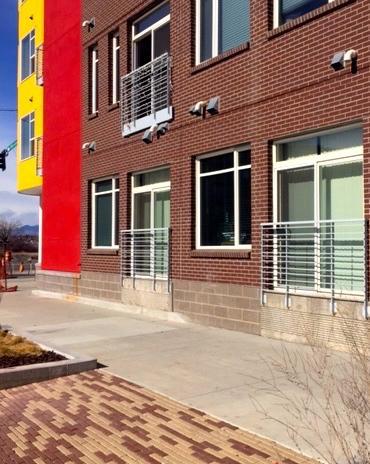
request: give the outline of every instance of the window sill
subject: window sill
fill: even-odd
[[[90,255],[112,256],[116,256],[119,254],[119,250],[117,249],[106,249],[92,248],[87,250],[87,254]]]
[[[118,102],[114,103],[113,103],[108,106],[108,112],[114,111],[116,109],[120,107],[120,103]]]
[[[250,258],[252,249],[219,250],[205,250],[199,249],[197,250],[191,250],[190,256],[194,258],[207,258],[228,259],[246,259]]]
[[[215,57],[209,59],[196,65],[191,68],[191,74],[195,74],[203,70],[213,66],[217,64],[233,57],[241,53],[250,49],[250,42],[241,45],[225,52]]]
[[[99,112],[97,110],[97,112],[89,114],[88,116],[88,120],[92,120],[98,117],[99,116]]]
[[[318,8],[310,12],[305,14],[300,17],[286,23],[274,29],[269,31],[267,35],[268,39],[272,39],[286,32],[290,31],[299,27],[309,22],[327,14],[344,6],[351,3],[355,2],[357,0],[334,0],[333,2],[329,3]]]

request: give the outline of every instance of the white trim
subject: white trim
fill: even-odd
[[[251,164],[247,165],[239,166],[239,153],[251,149],[249,144],[223,150],[209,154],[201,155],[197,157],[195,161],[196,179],[196,249],[203,250],[252,250],[252,244],[242,245],[240,243],[240,215],[239,192],[239,172],[247,169],[251,170]],[[231,172],[235,173],[234,174],[234,245],[218,246],[209,246],[201,245],[201,206],[200,183],[202,178]],[[200,162],[205,159],[219,156],[226,154],[233,154],[233,167],[207,173],[200,173]]]
[[[112,62],[112,83],[111,81],[112,89],[112,104],[115,104],[119,102],[119,85],[120,79],[118,74],[120,63],[120,39],[119,30],[112,34],[111,44]]]
[[[114,250],[119,249],[119,245],[115,245],[116,241],[119,241],[119,237],[116,237],[116,220],[120,220],[116,216],[116,194],[121,190],[117,185],[117,179],[119,182],[119,177],[106,177],[104,178],[97,179],[91,182],[91,205],[92,209],[91,224],[91,248],[100,250],[112,249]],[[111,231],[111,246],[96,246],[96,197],[104,195],[111,195],[112,206]],[[112,180],[112,188],[101,192],[96,192],[96,184],[106,180]]]
[[[126,137],[135,133],[139,132],[152,126],[156,124],[160,124],[167,121],[171,120],[173,116],[173,110],[172,105],[159,111],[154,114],[149,115],[138,119],[129,124],[125,124],[123,128],[123,136]]]
[[[281,22],[281,0],[274,0],[273,7],[274,11],[273,12],[273,25],[274,29],[277,28],[283,24],[285,24]],[[335,0],[328,0],[328,3],[330,3],[334,1]],[[318,8],[313,8],[313,9],[309,11],[313,11]]]
[[[35,142],[36,138],[35,131],[35,111],[32,111],[32,112],[20,118],[19,124],[20,138],[21,143],[20,144],[20,161],[24,161],[29,159],[35,156]],[[29,153],[26,155],[24,157],[22,151],[23,145],[22,141],[23,137],[22,122],[27,118],[28,119],[29,127],[28,139],[29,149]],[[33,125],[33,138],[31,135],[31,125]],[[33,145],[33,149],[32,151],[32,147]]]

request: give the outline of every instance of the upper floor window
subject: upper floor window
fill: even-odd
[[[289,21],[293,20],[297,18],[334,0],[274,0],[274,27],[277,27]]]
[[[94,114],[98,112],[98,81],[99,71],[98,66],[99,62],[98,49],[97,45],[93,45],[89,50],[89,110],[90,114]]]
[[[26,78],[35,72],[35,31],[33,30],[26,36],[22,39],[21,46],[21,78],[22,80]]]
[[[250,37],[250,21],[249,0],[196,0],[196,60],[197,64],[238,46],[249,41]]]
[[[170,52],[170,7],[169,2],[165,2],[145,15],[133,24],[132,34],[133,46],[133,67],[136,69],[154,60],[164,54]]]
[[[119,101],[120,77],[120,42],[119,31],[115,31],[110,37],[110,45],[111,51],[110,49],[111,59],[111,79],[110,86],[111,90],[110,99],[111,104],[115,104]]]
[[[119,236],[119,178],[110,178],[92,182],[92,248],[118,248]]]
[[[23,160],[35,155],[35,113],[33,112],[26,116],[21,119],[21,125],[20,129],[21,133],[21,159]]]
[[[200,157],[196,160],[196,199],[197,221],[196,240],[197,248],[249,248],[251,243],[251,153],[248,146],[234,150],[230,150],[216,155],[208,155]]]

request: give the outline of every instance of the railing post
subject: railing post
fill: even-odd
[[[335,274],[334,261],[334,234],[335,228],[334,223],[332,220],[329,224],[330,244],[330,276],[331,296],[331,300],[330,304],[332,315],[336,315],[335,290],[335,277],[334,272]]]
[[[261,249],[260,252],[260,267],[261,265],[260,273],[260,277],[261,281],[260,286],[261,284],[260,295],[260,303],[262,307],[264,304],[264,229],[263,225],[261,225],[260,230],[261,235],[260,244]]]
[[[169,228],[167,228],[167,276],[167,286],[168,292],[170,295],[171,291],[171,229]]]
[[[150,233],[150,266],[153,270],[153,291],[157,290],[156,289],[156,259],[155,240],[156,240],[155,233],[155,229],[152,229]]]
[[[369,289],[368,274],[368,259],[369,247],[368,240],[369,236],[368,231],[368,221],[366,218],[364,221],[364,232],[363,236],[364,244],[364,296],[363,315],[366,320],[370,319],[369,318],[368,305],[369,292],[368,287]]]
[[[133,289],[137,288],[136,287],[136,254],[135,237],[135,233],[133,230],[131,234],[132,250],[132,257],[133,261],[132,266],[132,273]]]

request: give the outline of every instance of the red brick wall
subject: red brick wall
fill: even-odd
[[[272,219],[271,166],[271,141],[278,138],[362,120],[364,127],[364,141],[365,209],[367,218],[370,212],[369,156],[370,152],[370,2],[366,0],[338,0],[310,15],[312,19],[274,34],[269,30],[272,21],[270,1],[251,0],[251,47],[242,47],[222,59],[213,59],[209,66],[194,67],[194,20],[189,0],[171,0],[171,53],[173,57],[172,81],[175,116],[168,134],[147,146],[141,141],[142,133],[123,140],[120,130],[120,110],[109,108],[108,75],[108,34],[119,25],[121,37],[121,75],[129,72],[129,40],[130,22],[156,2],[131,0],[112,0],[107,11],[106,0],[84,0],[83,18],[96,17],[96,26],[90,33],[83,31],[83,141],[97,140],[97,151],[90,155],[82,154],[82,269],[92,271],[119,272],[119,256],[92,255],[88,253],[89,235],[88,212],[88,180],[119,173],[121,185],[120,200],[120,228],[129,228],[129,173],[166,164],[171,166],[171,225],[173,229],[173,277],[177,279],[205,280],[259,285],[259,224]],[[233,146],[250,142],[252,151],[252,252],[248,255],[213,252],[211,256],[194,252],[195,223],[193,162],[195,156]],[[99,45],[100,92],[98,117],[89,120],[87,98],[87,47],[97,41]],[[359,52],[358,73],[353,76],[349,69],[339,72],[332,71],[329,65],[334,52],[354,48]],[[219,115],[202,120],[188,115],[190,105],[213,96],[221,96],[221,111]]]

